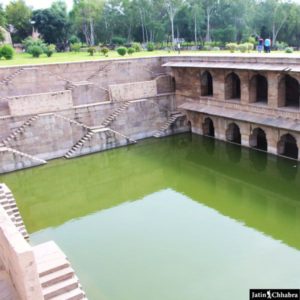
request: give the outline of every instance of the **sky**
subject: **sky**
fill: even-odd
[[[25,0],[26,4],[33,7],[34,9],[45,8],[50,7],[53,0]],[[73,2],[73,0],[65,0],[65,1],[67,4],[69,10],[71,9]],[[8,4],[11,0],[0,0],[0,3],[4,5],[4,6]]]

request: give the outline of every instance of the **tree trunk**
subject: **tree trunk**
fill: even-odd
[[[95,44],[94,31],[94,27],[93,20],[94,19],[90,18],[90,46],[94,46]]]
[[[197,45],[197,21],[196,12],[194,15],[194,35],[195,45]]]
[[[205,41],[207,42],[211,42],[210,29],[210,16],[211,18],[210,14],[210,10],[208,8],[207,10],[207,25],[206,34]]]
[[[174,29],[174,17],[172,16],[170,16],[171,25],[172,39],[172,44],[174,47],[175,42]]]

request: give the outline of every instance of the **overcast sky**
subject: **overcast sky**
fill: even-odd
[[[41,8],[45,8],[50,7],[53,0],[25,0],[26,4],[33,7],[35,9]],[[66,4],[67,3],[69,11],[71,9],[73,2],[73,0],[65,0]],[[0,3],[6,5],[11,1],[9,0],[0,0]]]
[[[41,8],[45,8],[50,7],[53,0],[25,0],[26,4],[31,6],[35,9]],[[65,1],[67,4],[69,10],[72,8],[73,0],[65,0]],[[9,3],[12,0],[0,0],[0,3],[5,5]],[[293,0],[296,2],[300,4],[300,0]]]

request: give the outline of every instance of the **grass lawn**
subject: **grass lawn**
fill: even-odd
[[[155,56],[173,56],[178,55],[177,51],[173,51],[169,52],[164,50],[157,50],[152,52],[146,51],[138,52],[131,55],[120,56],[116,51],[110,51],[108,57],[104,57],[103,55],[98,52],[93,56],[91,56],[86,52],[81,52],[77,53],[71,52],[58,53],[54,53],[52,57],[49,58],[45,55],[41,55],[40,58],[34,58],[30,55],[26,53],[17,53],[12,60],[8,60],[0,59],[0,67],[4,66],[42,64],[54,63],[67,62],[73,62],[91,60],[103,60],[120,58],[124,58],[124,59],[140,57]],[[181,55],[203,55],[207,54],[212,55],[221,55],[223,54],[230,55],[230,51],[181,51]],[[279,51],[275,51],[270,54],[259,54],[262,56],[266,55],[270,56],[276,55],[293,56],[298,55],[300,58],[300,52],[295,52],[292,54],[285,54]],[[257,52],[254,51],[250,53],[243,53],[237,52],[231,55],[243,55],[241,56],[257,55]]]

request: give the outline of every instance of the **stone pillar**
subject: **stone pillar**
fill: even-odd
[[[215,70],[211,72],[211,73],[213,77],[213,96],[215,100],[220,101],[225,101],[225,75],[224,70]]]
[[[246,71],[242,71],[238,73],[239,78],[240,76],[241,88],[241,104],[248,104],[249,102],[249,73]]]
[[[241,145],[247,147],[249,147],[249,136],[251,131],[250,128],[250,124],[248,123],[235,123],[239,126],[241,135]]]
[[[277,147],[278,143],[279,135],[278,129],[273,128],[269,128],[265,130],[266,134],[267,141],[268,147],[267,151],[270,153],[275,154],[276,156],[277,152]]]
[[[280,106],[279,103],[279,92],[278,94],[279,88],[279,74],[274,72],[268,72],[267,76],[268,82],[268,106],[271,108],[276,108]]]
[[[223,118],[215,118],[214,127],[215,125],[215,138],[221,140],[226,141],[226,135],[227,123],[225,119]]]

